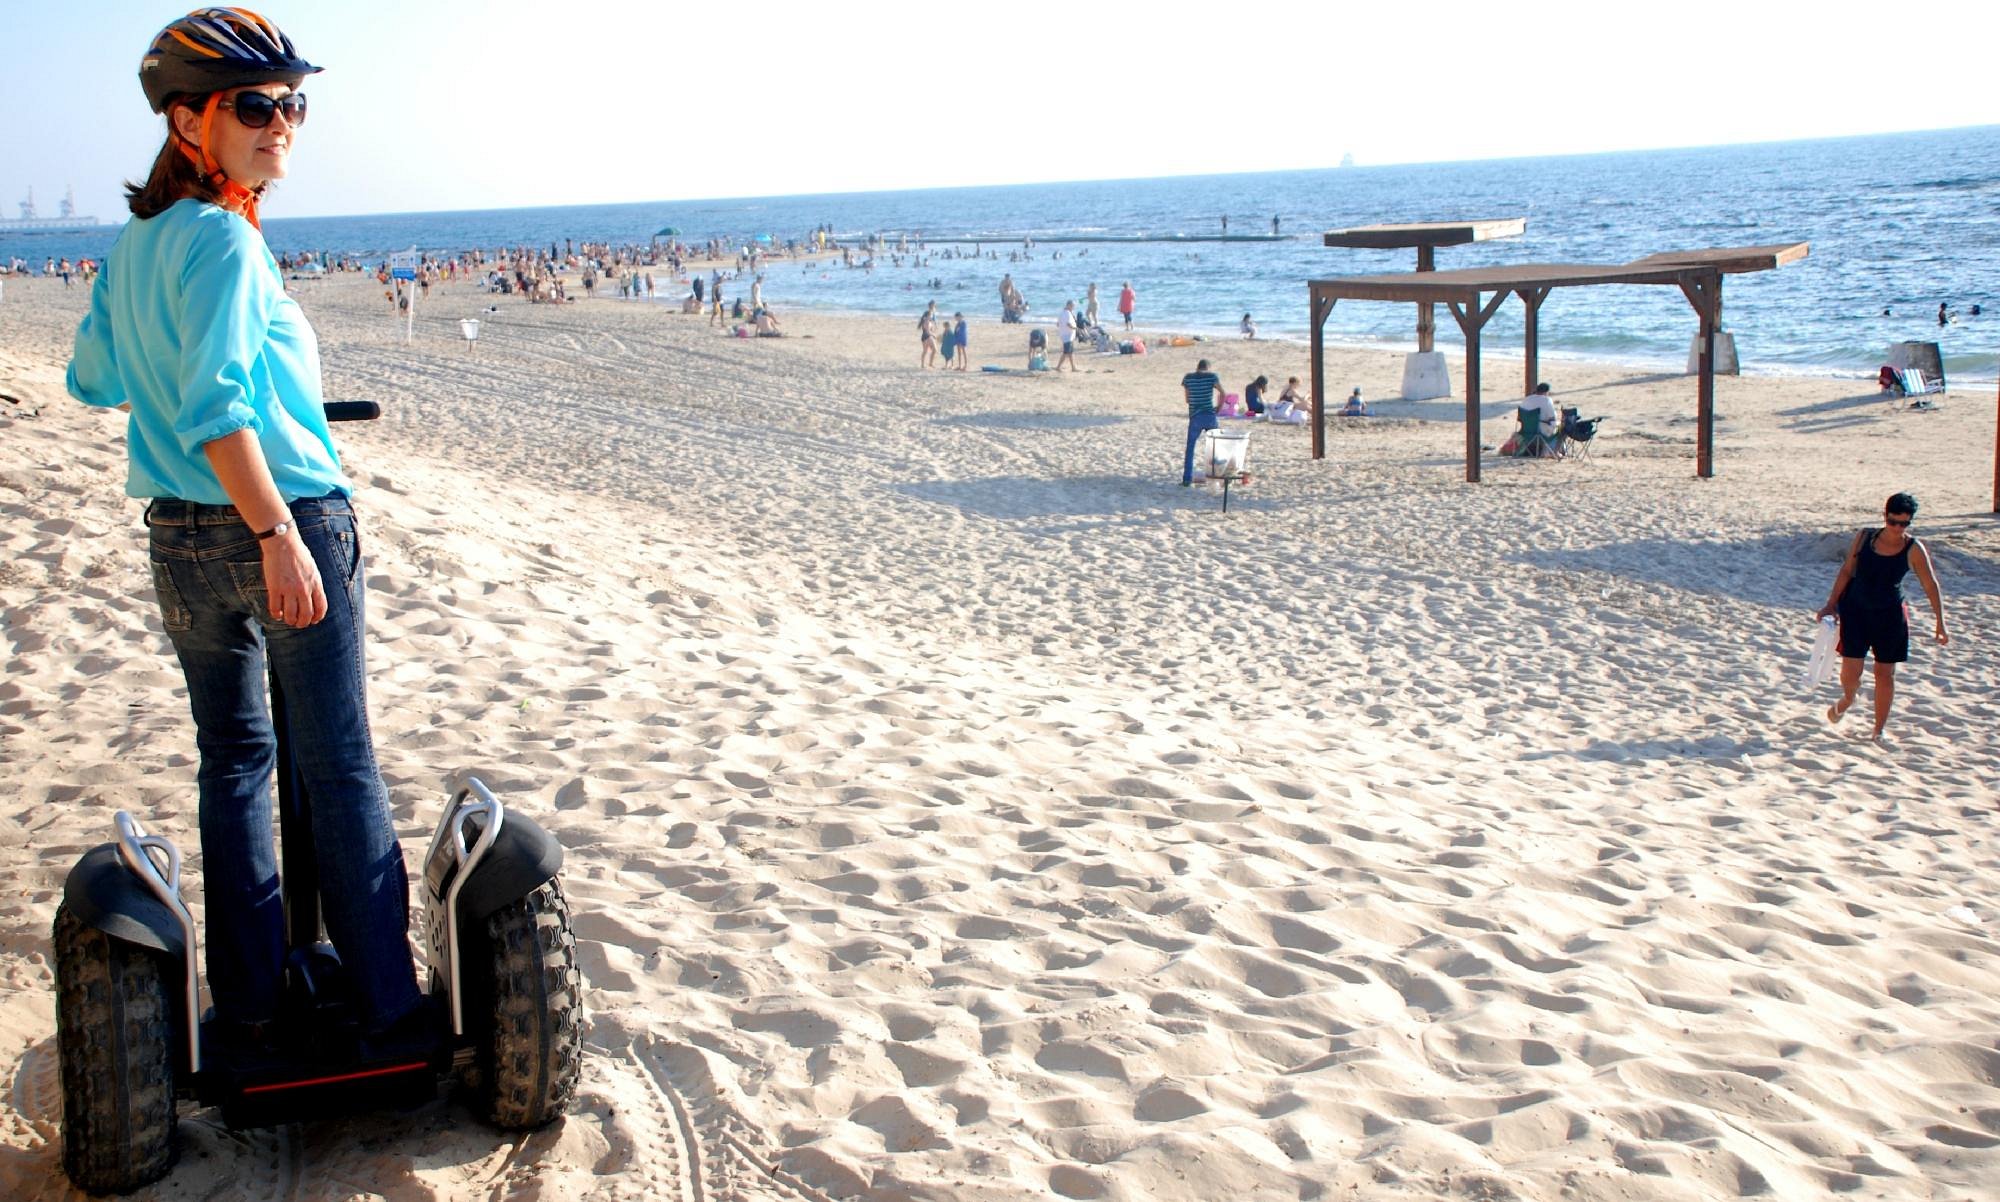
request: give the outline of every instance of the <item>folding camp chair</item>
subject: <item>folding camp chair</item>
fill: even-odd
[[[1591,446],[1599,426],[1605,420],[1602,416],[1589,419],[1581,419],[1579,409],[1565,406],[1562,410],[1562,423],[1560,435],[1562,452],[1567,456],[1581,461],[1589,459]]]
[[[1517,437],[1514,457],[1553,457],[1558,453],[1549,436],[1542,431],[1541,424],[1542,418],[1538,410],[1522,408],[1517,410],[1520,427]]]

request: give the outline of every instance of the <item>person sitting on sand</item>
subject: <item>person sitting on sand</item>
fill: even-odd
[[[1370,415],[1369,409],[1364,399],[1360,388],[1356,387],[1347,399],[1339,413],[1342,417],[1365,417]]]
[[[1245,386],[1243,397],[1243,403],[1249,417],[1253,419],[1262,419],[1267,416],[1267,407],[1263,397],[1268,388],[1268,378],[1261,375]]]
[[[1309,415],[1308,408],[1293,398],[1294,394],[1288,389],[1270,408],[1267,420],[1274,423],[1296,425],[1302,425],[1307,422]]]
[[[758,308],[755,312],[754,324],[756,332],[759,337],[778,337],[783,336],[778,320],[769,308]]]

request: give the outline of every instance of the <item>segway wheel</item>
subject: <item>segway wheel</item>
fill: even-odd
[[[479,1107],[496,1126],[507,1129],[532,1129],[560,1118],[574,1097],[581,1066],[583,1009],[582,988],[567,904],[557,881],[550,880],[528,895],[494,913],[485,924],[490,954],[490,1033],[481,1042],[470,1084]]]
[[[171,1168],[176,1127],[170,993],[155,955],[91,928],[61,906],[53,931],[58,997],[58,1038],[63,1106],[63,1160],[65,1172],[76,1186],[91,1193],[125,1193],[162,1178]]]

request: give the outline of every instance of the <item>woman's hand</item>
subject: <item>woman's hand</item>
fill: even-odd
[[[270,611],[273,617],[287,625],[302,628],[315,624],[325,617],[328,609],[326,596],[316,563],[297,532],[293,530],[282,536],[264,540],[262,564]]]
[[[1951,641],[1944,622],[1941,618],[1936,621],[1934,636],[1938,646],[1948,646]]]
[[[1836,612],[1837,606],[1830,604],[1820,608],[1815,614],[1815,620],[1822,620]]]

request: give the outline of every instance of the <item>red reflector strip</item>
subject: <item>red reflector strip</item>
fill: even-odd
[[[347,1082],[421,1070],[429,1068],[429,1062],[413,1062],[411,1063],[349,1073],[248,1087],[242,1090],[243,1095],[247,1095]]]

